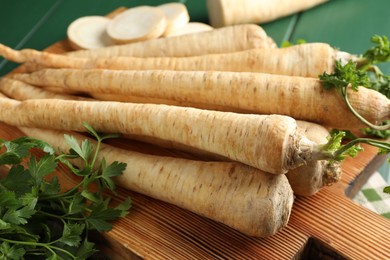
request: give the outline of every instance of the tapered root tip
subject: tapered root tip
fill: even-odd
[[[0,43],[0,56],[1,56],[6,59],[10,61],[16,62],[19,63],[25,62],[25,61],[21,55],[20,56],[20,52],[13,49]]]

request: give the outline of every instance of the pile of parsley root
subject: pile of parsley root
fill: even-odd
[[[156,151],[167,149],[178,152],[175,157],[161,153],[148,154],[109,144],[102,144],[99,160],[126,162],[128,166],[122,175],[116,179],[118,185],[173,204],[224,224],[250,236],[263,237],[273,235],[288,224],[295,196],[310,196],[340,179],[342,163],[335,162],[320,150],[328,141],[330,128],[355,131],[366,126],[349,109],[336,90],[325,90],[318,76],[324,72],[332,73],[337,59],[352,59],[352,55],[340,52],[325,43],[307,43],[280,49],[259,25],[242,24],[171,37],[163,37],[95,49],[81,50],[57,54],[29,49],[15,50],[0,44],[0,55],[11,61],[24,64],[24,72],[12,73],[0,79],[0,121],[19,127],[25,134],[48,142],[60,150],[67,150],[62,135],[69,131],[81,141],[85,136],[78,133],[86,130],[82,124],[86,122],[99,132],[122,134],[123,140],[132,139],[156,145]],[[358,91],[348,90],[349,101],[356,111],[374,125],[390,118],[390,103],[387,97],[371,89],[360,87]]]

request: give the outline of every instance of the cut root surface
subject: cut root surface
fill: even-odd
[[[127,43],[140,41],[152,39],[160,37],[164,33],[166,26],[166,18],[164,12],[158,8],[149,6],[141,6],[139,7],[131,8],[127,10],[113,18],[111,22],[107,25],[107,32],[110,37],[117,43]]]
[[[86,16],[75,20],[75,21],[70,24],[67,30],[67,35],[69,40],[71,44],[74,49],[93,49],[105,47],[113,45],[114,43],[108,35],[106,31],[107,25],[111,20],[108,18],[100,16]]]

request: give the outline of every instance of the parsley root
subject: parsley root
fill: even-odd
[[[286,175],[293,190],[296,195],[307,196],[313,195],[325,186],[330,185],[338,181],[341,173],[340,164],[320,160],[311,162],[306,165],[299,166],[298,168],[288,171]],[[327,142],[327,138],[329,134],[328,130],[322,126],[304,121],[297,121],[300,130],[311,140],[319,144],[323,144]],[[190,147],[186,147],[170,142],[164,142],[161,140],[152,139],[148,138],[147,142],[172,149],[183,150],[191,154],[206,160],[211,160],[226,161],[226,159],[202,151],[196,150]],[[53,93],[46,91],[39,92],[37,93],[33,91],[34,87],[23,84],[15,84],[18,88],[19,92],[11,92],[10,97],[20,100],[42,98],[51,98]],[[56,94],[55,97],[61,99],[68,99],[72,97],[67,95]],[[166,155],[165,149],[160,155]],[[153,148],[153,152],[159,149]],[[132,136],[133,140],[138,138]],[[8,80],[12,82],[16,80]],[[78,98],[76,95],[74,98]]]
[[[341,168],[340,163],[331,163],[325,160],[311,161],[306,165],[291,170],[286,173],[286,175],[293,190],[296,195],[305,196],[309,196],[313,195],[326,186],[328,186],[338,181],[341,176]],[[304,121],[297,121],[298,127],[308,139],[318,144],[326,144],[330,135],[329,131],[323,126]]]
[[[212,111],[172,106],[148,104],[136,104],[113,102],[91,101],[77,101],[46,99],[18,101],[2,98],[0,102],[3,112],[0,116],[0,120],[15,126],[22,126],[80,131],[84,131],[83,122],[88,122],[95,130],[107,133],[114,133],[131,134],[158,138],[179,143],[210,152],[238,161],[271,173],[284,173],[288,170],[303,164],[312,157],[313,143],[298,134],[295,120],[289,117],[277,115],[247,115],[225,112]]]
[[[111,46],[100,49],[77,51],[66,54],[70,56],[96,58],[98,57],[105,58],[116,56],[149,57],[178,57],[200,55],[215,53],[225,53],[255,48],[262,48],[275,47],[275,43],[271,41],[267,34],[260,26],[253,24],[231,26],[193,34],[187,34],[174,37],[168,37],[117,46]],[[225,39],[233,39],[231,41]]]
[[[255,0],[241,0],[239,4],[234,0],[206,0],[210,22],[214,27],[219,27],[236,24],[247,23],[264,23],[289,15],[308,9],[328,1],[328,0],[303,0],[298,1],[276,0],[263,1]]]
[[[0,54],[9,60],[20,63],[28,62],[32,61],[39,65],[56,68],[78,68],[82,69],[91,68],[98,68],[124,70],[158,69],[202,71],[208,70],[246,72],[259,72],[275,74],[290,75],[309,77],[316,77],[325,72],[333,72],[336,60],[336,51],[327,44],[321,43],[314,43],[312,44],[304,44],[293,46],[286,48],[261,48],[232,52],[226,52],[186,57],[127,57],[119,56],[114,58],[115,54],[109,57],[102,58],[86,57],[71,57],[63,55],[37,51],[30,49],[26,49],[19,51],[14,50],[3,45],[0,45]],[[169,37],[169,39],[179,38],[177,37]],[[300,67],[295,65],[300,63]]]
[[[279,115],[266,115],[244,114],[204,110],[193,108],[151,104],[136,104],[116,102],[60,100],[56,99],[43,99],[19,101],[6,98],[0,98],[0,106],[2,110],[0,120],[11,125],[65,130],[84,131],[84,121],[100,132],[145,136],[175,142],[219,155],[248,165],[270,173],[281,174],[313,160],[343,160],[346,154],[355,156],[358,151],[355,144],[363,142],[381,147],[381,152],[386,152],[390,150],[389,144],[370,139],[356,139],[340,148],[340,143],[345,133],[339,134],[330,139],[326,145],[317,145],[303,136],[299,131],[295,120],[291,117]]]
[[[67,94],[70,93],[62,88],[42,88],[27,84],[24,82],[9,78],[4,77],[0,79],[0,91],[7,96],[17,100],[36,99],[40,99],[49,98],[53,99],[57,98],[59,99],[82,100],[86,100],[87,98],[79,96]],[[56,91],[49,91],[54,89]]]
[[[185,106],[194,106],[229,111],[243,111],[261,114],[279,114],[291,116],[296,119],[314,122],[340,129],[356,130],[366,126],[349,109],[336,90],[326,90],[319,79],[255,73],[188,71],[170,71],[166,70],[144,71],[96,70],[47,69],[28,74],[14,74],[14,78],[36,85],[43,85],[62,88],[68,91],[82,91],[87,92],[98,98],[106,98],[96,94],[116,94],[121,100],[138,101],[134,97],[144,98],[146,103],[152,101]],[[349,101],[354,109],[372,123],[378,123],[389,118],[390,114],[390,100],[376,91],[361,87],[358,91],[348,90]]]
[[[116,183],[121,186],[148,196],[162,200],[224,224],[251,236],[261,237],[273,235],[287,224],[290,215],[293,202],[293,193],[285,175],[272,175],[242,164],[234,162],[206,162],[189,160],[170,157],[162,157],[143,154],[117,148],[101,143],[99,156],[96,163],[101,163],[102,155],[107,162],[120,161],[128,165],[121,176],[117,176]],[[42,139],[63,151],[69,150],[68,146],[63,140],[63,132],[38,129],[21,128],[27,135]],[[80,141],[86,138],[71,132],[71,135]]]
[[[130,8],[112,18],[108,24],[107,23],[106,31],[110,38],[117,44],[122,44],[143,41],[157,38],[163,35],[167,24],[167,19],[162,9],[146,5]],[[141,18],[143,22],[139,22]]]

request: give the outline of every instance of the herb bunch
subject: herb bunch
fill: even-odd
[[[366,133],[372,134],[381,137],[389,137],[387,131],[390,126],[387,122],[379,126],[372,124],[354,110],[348,99],[347,93],[347,89],[351,88],[356,92],[360,86],[376,90],[381,93],[390,98],[390,76],[383,74],[377,66],[378,64],[390,61],[390,42],[386,36],[374,35],[371,40],[375,45],[360,56],[357,59],[348,61],[346,64],[342,64],[341,61],[336,61],[334,74],[324,73],[318,77],[322,80],[323,84],[326,89],[336,88],[345,101],[351,112],[369,127],[369,129],[365,129]]]
[[[378,154],[388,154],[390,151],[390,143],[387,142],[369,138],[359,138],[355,137],[352,133],[346,131],[342,131],[335,129],[331,131],[330,136],[327,143],[320,146],[318,153],[318,159],[324,159],[332,161],[341,161],[347,157],[356,157],[359,152],[363,151],[363,148],[358,144],[364,143],[378,148]],[[350,140],[344,144],[343,143],[346,139]]]
[[[0,154],[0,164],[10,167],[7,175],[0,179],[0,259],[85,259],[97,252],[94,243],[88,240],[88,234],[90,230],[107,231],[112,228],[112,221],[127,214],[131,204],[130,197],[115,207],[110,206],[111,198],[106,191],[110,191],[115,195],[115,185],[111,178],[122,174],[127,164],[115,162],[107,166],[104,159],[100,166],[96,165],[96,160],[101,142],[112,135],[100,136],[89,125],[84,125],[97,140],[96,148],[86,138],[80,145],[74,137],[66,134],[64,137],[70,148],[69,152],[55,155],[53,147],[42,141],[27,137],[22,137],[11,141],[1,140],[0,144],[4,152]],[[50,176],[56,169],[59,163],[66,165],[72,173],[80,177],[80,182],[72,188],[66,191],[61,191],[59,181],[57,177]],[[70,162],[75,159],[83,161],[83,167],[76,168]],[[31,153],[32,148],[40,150],[44,153],[39,159]],[[93,192],[90,186],[94,186]]]

